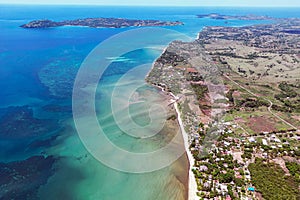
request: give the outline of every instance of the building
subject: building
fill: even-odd
[[[231,198],[228,194],[226,197],[226,200],[231,200]]]
[[[262,144],[266,146],[268,145],[267,140],[266,139],[262,139]]]
[[[249,140],[249,142],[253,143],[256,142],[255,138],[254,137],[250,137]]]
[[[248,187],[248,191],[253,192],[255,192],[255,188],[253,187]]]
[[[208,170],[208,167],[204,165],[202,165],[199,167],[199,171],[204,172]]]

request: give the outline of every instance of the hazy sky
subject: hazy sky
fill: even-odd
[[[19,4],[17,3],[24,4],[83,4],[114,5],[153,5],[162,6],[166,5],[173,6],[254,6],[252,7],[259,6],[268,6],[273,7],[275,6],[280,7],[284,6],[285,7],[300,7],[300,0],[0,0],[0,3],[13,4]]]

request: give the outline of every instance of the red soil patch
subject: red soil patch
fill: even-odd
[[[241,117],[237,117],[236,119],[235,117],[235,122],[240,123],[246,123],[246,121],[242,118]]]
[[[210,116],[211,116],[212,109],[211,107],[212,105],[210,101],[210,96],[206,94],[204,98],[200,100],[199,99],[200,110],[205,114],[203,115]]]
[[[262,194],[258,192],[255,192],[255,197],[259,200],[263,200]]]
[[[236,98],[241,96],[241,93],[238,91],[234,91],[232,95],[232,96]]]
[[[252,130],[258,133],[263,132],[269,132],[276,131],[275,124],[271,122],[272,121],[268,118],[263,116],[258,116],[260,117],[255,117],[249,118],[249,120],[247,124]]]
[[[300,121],[300,116],[292,116],[292,118],[297,120]]]

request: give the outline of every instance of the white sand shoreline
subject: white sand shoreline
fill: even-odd
[[[188,135],[185,130],[183,124],[181,117],[181,114],[178,108],[178,104],[177,101],[179,98],[172,93],[170,92],[167,94],[173,97],[172,98],[174,99],[174,107],[178,117],[177,118],[181,131],[184,142],[185,150],[186,151],[189,162],[189,170],[188,172],[189,176],[188,185],[188,200],[196,200],[200,198],[197,198],[197,185],[195,177],[192,171],[192,167],[194,166],[195,160],[189,148],[189,144]],[[151,84],[153,86],[159,89],[164,93],[166,94],[166,92],[164,88],[160,86]],[[148,77],[150,72],[152,71],[154,67],[154,62],[150,70],[146,76],[147,77]],[[163,53],[167,50],[167,46],[163,51]]]
[[[179,111],[177,102],[175,102],[174,105],[178,118],[178,120],[181,130],[184,141],[185,148],[188,158],[190,165],[188,175],[189,173],[188,196],[188,200],[196,200],[197,198],[197,185],[195,177],[192,171],[192,167],[193,167],[195,161],[193,156],[189,148],[188,135],[185,130],[183,124],[181,117],[180,111]]]
[[[188,175],[189,173],[188,190],[188,200],[196,200],[200,198],[197,198],[197,185],[195,177],[192,171],[192,167],[194,166],[195,160],[189,148],[189,144],[188,135],[185,130],[184,127],[181,117],[181,114],[178,108],[178,104],[177,101],[179,98],[172,93],[170,92],[167,94],[172,97],[174,100],[174,107],[177,114],[177,120],[179,124],[184,142],[185,150],[186,151],[189,162],[189,168]],[[156,85],[151,85],[159,89],[164,93],[166,93],[163,87]]]

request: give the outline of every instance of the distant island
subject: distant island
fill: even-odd
[[[86,19],[67,20],[59,22],[56,22],[51,20],[45,19],[47,20],[35,20],[28,23],[20,26],[20,27],[25,28],[48,28],[52,27],[69,26],[83,26],[97,28],[113,28],[134,27],[156,26],[172,26],[183,25],[183,23],[178,21],[173,22],[156,20],[137,20],[118,18],[84,18]]]
[[[198,18],[207,18],[223,20],[254,20],[270,20],[274,19],[274,18],[267,16],[257,16],[253,15],[239,16],[238,15],[234,16],[228,15],[224,15],[216,13],[212,13],[210,14],[205,14],[197,15]]]

